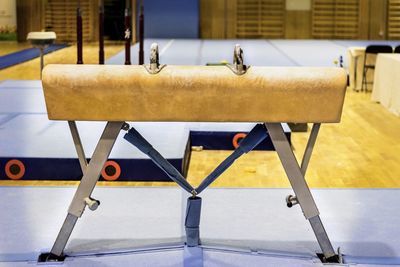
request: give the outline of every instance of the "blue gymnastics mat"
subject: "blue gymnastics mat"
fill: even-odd
[[[94,212],[86,211],[80,219],[73,232],[65,252],[68,257],[62,266],[196,266],[185,264],[185,231],[183,225],[185,219],[186,199],[189,195],[178,188],[168,187],[96,187],[92,195],[101,201],[101,206]],[[320,249],[311,228],[298,206],[290,209],[286,207],[285,196],[293,192],[289,189],[209,188],[201,194],[203,201],[200,230],[203,266],[280,266],[284,267],[303,266],[324,266],[315,255]],[[395,189],[313,189],[312,192],[321,213],[321,217],[334,248],[340,247],[344,255],[345,264],[341,266],[400,266],[400,210],[396,205],[400,191]],[[0,208],[3,212],[0,222],[0,266],[32,266],[41,252],[49,251],[62,224],[76,187],[0,187]],[[339,266],[334,264],[327,266]]]
[[[2,56],[0,56],[0,69],[2,69],[21,63],[35,58],[40,56],[40,54],[39,49],[35,48],[29,48],[16,52],[12,53]],[[44,53],[47,54],[58,50],[64,48],[68,46],[67,44],[52,44],[44,50]]]
[[[148,64],[150,44],[154,42],[158,43],[159,47],[161,64],[184,65],[205,65],[208,63],[217,63],[223,60],[230,62],[232,61],[233,51],[235,44],[240,44],[244,51],[244,58],[245,64],[256,66],[321,66],[326,67],[335,66],[334,60],[336,62],[342,55],[344,66],[347,66],[347,60],[346,53],[348,48],[354,46],[366,46],[372,44],[387,44],[393,46],[400,45],[399,41],[366,40],[285,40],[275,39],[271,40],[251,39],[210,40],[204,39],[145,39],[144,43],[145,63]],[[106,61],[107,64],[124,64],[125,51],[122,51]],[[138,44],[134,44],[131,48],[132,64],[138,64]]]
[[[24,180],[79,180],[82,175],[67,123],[63,121],[48,121],[41,81],[14,81],[8,80],[0,83],[0,141],[0,181],[9,179],[5,170],[8,162],[15,159],[21,161],[25,168]],[[256,123],[153,123],[132,123],[185,177],[190,159],[190,146],[200,146],[204,149],[219,150],[234,150],[232,139],[238,133],[248,133]],[[121,167],[121,174],[117,181],[170,181],[167,175],[156,166],[150,159],[128,143],[120,135],[109,159],[114,161]],[[81,130],[82,140],[88,157],[90,157],[104,127],[104,123],[88,122],[78,122],[78,126]],[[256,150],[273,150],[274,148],[269,137],[258,146]],[[290,141],[290,129],[284,124],[285,132]]]
[[[186,126],[190,132],[190,146],[200,147],[205,150],[234,150],[234,142],[235,136],[242,134],[242,133],[247,134],[255,125],[255,123],[187,123]],[[272,143],[272,141],[269,136],[261,142],[253,150],[270,151],[274,151],[275,149]],[[291,142],[291,131],[287,123],[282,123],[283,128],[287,139]]]
[[[46,114],[19,114],[19,115],[2,124],[0,130],[0,181],[9,179],[5,170],[8,162],[15,159],[21,161],[25,168],[25,173],[21,179],[26,180],[81,180],[82,174],[70,133],[67,122],[63,121],[49,121]],[[184,123],[153,123],[130,123],[164,155],[178,171],[185,175],[188,167],[188,148],[189,132],[185,130]],[[170,181],[169,177],[161,170],[145,155],[136,148],[132,146],[123,139],[125,132],[121,131],[109,158],[117,163],[122,171],[117,181]],[[105,122],[77,122],[86,156],[90,158],[105,126]]]

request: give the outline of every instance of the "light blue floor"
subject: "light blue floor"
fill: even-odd
[[[10,81],[0,82],[0,141],[0,157],[33,157],[56,158],[76,158],[76,153],[68,126],[67,121],[52,121],[48,120],[43,91],[40,81]],[[135,127],[166,158],[184,158],[190,130],[205,131],[227,131],[238,132],[249,131],[253,128],[254,123],[152,123],[137,123],[130,122],[130,125]],[[105,126],[105,122],[77,122],[78,127],[87,156],[91,156]],[[142,159],[148,157],[127,143],[122,137],[126,133],[122,131],[109,157],[114,158]],[[289,128],[284,124],[285,131],[290,132]]]
[[[314,254],[320,250],[311,229],[297,205],[291,209],[286,207],[284,199],[292,191],[287,189],[208,189],[202,194],[203,202],[200,230],[202,244],[205,249],[204,256],[205,266],[261,266],[301,266],[321,266]],[[78,258],[70,258],[68,266],[83,266],[89,262],[101,262],[103,266],[120,266],[115,262],[141,262],[140,266],[151,266],[156,257],[159,266],[170,266],[167,262],[175,263],[182,267],[182,251],[178,248],[183,244],[184,236],[183,222],[187,194],[176,188],[151,188],[97,187],[92,195],[101,201],[101,206],[94,212],[87,210],[77,224],[66,249],[67,253]],[[369,264],[389,264],[400,266],[400,219],[400,211],[397,206],[399,190],[355,190],[349,189],[327,190],[312,190],[323,221],[334,247],[340,246],[348,263]],[[0,187],[0,208],[3,212],[0,224],[0,266],[13,266],[15,261],[35,261],[38,253],[49,250],[61,225],[74,192],[75,187]],[[174,245],[172,251],[139,253],[141,248],[155,249],[169,245]],[[116,253],[102,258],[91,256],[99,254]],[[253,265],[242,265],[250,261]]]
[[[315,67],[320,66],[327,67],[331,67],[335,66],[334,61],[339,59],[341,55],[345,61],[347,48],[336,44],[334,42],[327,40],[322,40],[318,41],[312,40],[304,40],[297,42],[289,40],[271,40],[270,42],[281,51],[294,62],[299,66],[311,66]]]
[[[72,139],[68,125],[66,121],[49,121],[46,114],[22,114],[7,122],[0,125],[0,137],[1,141],[0,146],[1,151],[0,153],[1,157],[56,158],[76,158],[76,151]],[[189,130],[186,129],[184,123],[137,123],[129,123],[136,128],[159,152],[167,158],[184,158],[186,145],[189,137]],[[92,155],[106,123],[104,122],[77,122],[77,125],[85,152],[88,156]],[[123,139],[123,135],[127,132],[121,131],[117,140],[111,153],[110,158],[145,159],[149,158]]]
[[[346,52],[349,46],[366,46],[370,44],[388,44],[394,47],[400,44],[400,42],[394,41],[376,41],[370,40],[366,41],[350,40],[281,40],[277,39],[265,40],[211,40],[189,39],[146,39],[144,44],[145,58],[145,64],[148,63],[150,45],[154,42],[159,43],[160,59],[160,64],[191,65],[204,65],[207,63],[217,63],[223,60],[231,62],[233,57],[233,49],[236,44],[240,44],[244,52],[244,56],[245,64],[259,66],[335,66],[334,61],[338,61],[340,56],[342,56],[345,68],[347,65],[347,59]],[[106,64],[124,64],[124,60],[125,52],[123,51],[107,60]],[[137,64],[138,52],[138,44],[134,44],[131,49],[132,64]]]

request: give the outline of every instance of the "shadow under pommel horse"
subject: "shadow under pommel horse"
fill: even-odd
[[[344,99],[347,79],[345,71],[341,68],[283,67],[250,67],[243,64],[243,52],[239,45],[235,46],[233,63],[226,66],[180,66],[160,65],[158,58],[158,46],[154,43],[151,48],[150,64],[125,66],[109,65],[47,65],[43,71],[43,86],[49,119],[68,121],[82,170],[83,176],[70,205],[65,221],[50,252],[39,255],[39,261],[61,261],[65,259],[64,249],[77,220],[83,213],[86,206],[94,211],[100,203],[91,196],[120,130],[127,131],[124,138],[148,156],[174,181],[184,190],[188,192],[185,226],[186,234],[186,248],[201,248],[199,229],[201,206],[199,194],[221,175],[241,155],[250,151],[269,134],[295,194],[286,198],[288,207],[299,204],[305,217],[310,223],[322,252],[319,256],[323,262],[341,262],[342,258],[339,251],[335,251],[322,224],[316,204],[304,178],[321,123],[336,123],[340,121]],[[212,172],[211,172],[196,189],[132,127],[124,121],[192,122],[259,122],[240,143],[238,148]],[[281,126],[282,122],[301,123],[314,123],[300,166],[298,163]],[[75,122],[80,121],[108,121],[89,163],[88,164]]]

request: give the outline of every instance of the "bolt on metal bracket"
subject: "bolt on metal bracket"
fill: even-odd
[[[130,125],[129,124],[125,122],[125,124],[124,122],[121,128],[122,130],[127,131],[130,129]]]
[[[160,72],[166,65],[165,64],[161,65],[159,63],[159,52],[158,45],[157,43],[153,43],[151,46],[150,51],[150,64],[146,65],[146,63],[144,66],[147,71],[151,74],[156,74]]]
[[[288,195],[286,198],[286,201],[287,207],[291,208],[292,207],[295,205],[299,204],[297,197],[292,195]]]
[[[100,201],[97,200],[90,197],[85,197],[87,198],[84,198],[85,203],[86,203],[89,208],[89,209],[93,211],[97,209],[100,204]]]

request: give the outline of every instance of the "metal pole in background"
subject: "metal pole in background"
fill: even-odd
[[[104,5],[103,0],[100,0],[99,7],[99,64],[104,64]]]
[[[139,65],[143,65],[144,63],[144,9],[143,0],[140,1],[139,26]]]
[[[127,0],[126,2],[125,15],[125,38],[124,36],[125,42],[125,65],[131,65],[131,56],[130,52],[131,46],[131,38],[132,34],[131,29],[131,19],[130,4],[130,0]]]
[[[82,16],[80,6],[80,1],[78,2],[77,15],[77,64],[83,64],[82,45]]]
[[[40,77],[42,80],[42,71],[44,67],[44,47],[40,47],[39,49],[40,51]]]

